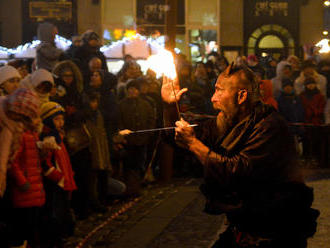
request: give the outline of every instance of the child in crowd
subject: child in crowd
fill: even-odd
[[[38,69],[30,75],[26,76],[21,82],[20,87],[27,88],[32,90],[35,91],[38,96],[40,100],[41,104],[43,104],[49,101],[50,92],[51,92],[54,86],[54,79],[51,73],[44,69]]]
[[[310,124],[319,125],[324,123],[324,110],[326,102],[325,96],[321,93],[317,86],[316,82],[314,78],[307,78],[304,83],[305,89],[300,95],[304,108],[305,114],[305,121]]]
[[[305,121],[304,110],[300,97],[295,94],[294,87],[294,81],[288,78],[284,78],[282,81],[282,86],[283,88],[277,100],[278,102],[278,110],[287,121],[289,124],[296,123],[302,123]],[[300,156],[303,152],[302,147],[302,141],[304,134],[303,127],[299,126],[290,125],[289,128],[290,132],[294,135],[295,142],[297,151]]]
[[[49,152],[43,165],[45,172],[45,176],[50,180],[45,180],[46,198],[46,216],[49,218],[45,227],[45,233],[44,237],[48,245],[47,247],[63,247],[63,238],[73,234],[74,226],[74,220],[70,205],[72,191],[77,189],[74,178],[69,156],[63,142],[64,132],[64,110],[62,106],[54,102],[49,102],[42,105],[41,110],[41,117],[44,125],[43,130],[40,136],[40,140],[45,140],[50,137],[54,137],[57,144],[57,148]]]
[[[19,148],[17,150],[8,172],[10,179],[10,189],[12,202],[11,219],[11,247],[22,247],[27,240],[29,247],[39,247],[40,219],[41,208],[45,202],[45,193],[43,185],[41,161],[37,144],[38,140],[38,127],[40,124],[40,117],[35,115],[31,119],[31,124],[21,136]]]
[[[100,100],[100,95],[94,91],[90,91],[85,94],[85,100],[86,104],[85,115],[86,127],[90,135],[91,142],[89,148],[91,153],[91,157],[92,161],[89,174],[89,195],[90,205],[92,209],[97,212],[102,212],[106,211],[106,209],[102,202],[105,202],[108,192],[106,191],[108,182],[107,179],[112,170],[110,160],[110,156],[108,143],[106,131],[104,125],[104,120],[99,108]]]
[[[8,224],[12,223],[11,217],[9,214],[11,210],[11,202],[9,198],[9,191],[5,191],[7,184],[7,170],[15,157],[16,152],[20,146],[21,136],[24,130],[25,126],[30,126],[31,119],[36,117],[38,114],[39,100],[36,94],[30,90],[24,89],[18,89],[10,95],[6,97],[0,97],[0,152],[1,156],[0,165],[0,236],[2,240],[2,244],[6,247],[9,238],[8,231]]]
[[[19,86],[19,84],[21,80],[21,76],[17,70],[13,67],[8,65],[4,65],[6,66],[0,67],[0,95],[8,95],[14,92]]]
[[[326,102],[325,96],[323,95],[317,87],[317,84],[314,78],[306,78],[304,83],[305,89],[300,95],[301,100],[304,108],[305,116],[305,122],[309,124],[316,125],[320,125],[324,123],[324,110]],[[320,145],[323,138],[317,128],[310,128],[306,134],[304,138],[304,148],[303,146],[305,156],[311,156],[320,157],[320,153],[321,149]]]

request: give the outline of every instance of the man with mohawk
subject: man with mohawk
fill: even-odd
[[[271,106],[263,104],[260,99],[258,84],[252,71],[245,67],[236,67],[232,64],[218,77],[215,87],[215,91],[211,99],[214,109],[219,111],[216,119],[211,119],[203,123],[195,131],[183,118],[175,122],[177,116],[175,104],[188,89],[179,89],[179,84],[177,80],[171,81],[165,77],[162,88],[162,97],[164,104],[164,117],[166,126],[176,125],[175,134],[175,142],[180,146],[189,150],[198,158],[204,169],[204,182],[200,187],[201,192],[206,196],[205,212],[212,214],[225,214],[229,225],[212,247],[214,248],[223,247],[228,248],[251,247],[307,247],[307,238],[312,236],[316,230],[316,222],[319,212],[311,208],[313,197],[313,190],[305,185],[304,181],[297,168],[294,144],[285,121]]]

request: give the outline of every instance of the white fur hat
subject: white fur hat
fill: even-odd
[[[2,84],[9,79],[14,78],[21,78],[21,76],[17,70],[17,69],[12,66],[6,65],[1,67],[0,68],[0,85]]]

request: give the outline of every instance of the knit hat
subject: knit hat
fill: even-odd
[[[2,84],[9,79],[14,78],[21,78],[21,76],[17,70],[17,69],[12,66],[8,65],[4,65],[6,66],[0,67],[0,85]]]
[[[43,121],[47,119],[51,119],[55,117],[55,116],[60,114],[64,114],[65,111],[63,107],[59,104],[55,102],[46,102],[48,103],[44,103],[41,107],[41,112],[40,116]]]
[[[282,88],[283,88],[289,85],[293,87],[294,83],[291,79],[286,78],[282,80]]]
[[[8,96],[6,100],[8,104],[8,110],[25,116],[30,118],[31,119],[35,118],[39,116],[40,107],[40,101],[38,96],[32,90],[24,88],[19,88],[10,95]]]

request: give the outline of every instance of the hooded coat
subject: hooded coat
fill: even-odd
[[[300,95],[301,100],[304,108],[305,116],[305,122],[309,123],[310,124],[319,125],[324,123],[324,109],[326,104],[326,100],[323,94],[320,93],[319,89],[315,88],[314,92],[309,93],[309,92],[306,88]]]
[[[51,71],[59,60],[63,52],[62,50],[57,48],[55,44],[54,38],[54,31],[57,27],[50,23],[43,23],[38,25],[38,38],[41,42],[38,46],[36,50],[36,65],[38,69],[43,68],[49,71]]]
[[[80,115],[79,111],[82,107],[83,78],[81,72],[76,64],[69,60],[65,60],[57,64],[53,70],[53,74],[59,77],[56,80],[57,90],[57,94],[51,99],[54,101],[59,103],[65,110],[66,127],[73,127],[80,123]],[[74,77],[73,81],[70,85],[66,85],[64,81],[61,79],[61,75],[68,67],[73,73]]]
[[[327,78],[320,74],[315,71],[315,75],[314,78],[317,87],[324,96],[327,97]],[[294,84],[294,88],[297,95],[299,95],[304,91],[305,87],[304,83],[306,79],[303,73],[304,72],[301,72],[299,77],[295,80]]]
[[[273,106],[277,111],[278,109],[278,104],[276,100],[274,99],[273,95],[273,91],[272,84],[270,80],[261,80],[260,85],[259,83],[260,91],[264,92],[262,94],[262,101],[266,104]]]
[[[104,55],[100,50],[100,47],[91,47],[88,43],[91,38],[95,39],[99,39],[99,36],[93,31],[89,30],[82,35],[82,46],[79,47],[74,51],[73,58],[77,63],[80,69],[83,73],[89,71],[88,64],[90,60],[94,57],[97,57],[101,59],[102,63],[102,69],[108,73],[108,69],[105,56]]]
[[[54,79],[52,75],[49,71],[46,70],[41,68],[42,69],[39,69],[25,77],[20,83],[20,87],[30,89],[35,92],[38,96],[40,100],[40,106],[44,103],[45,103],[49,101],[49,93],[43,94],[39,93],[35,91],[36,87],[38,87],[41,83],[46,81],[49,82],[54,85]]]
[[[284,78],[284,73],[283,75],[284,68],[285,66],[290,65],[287,61],[283,61],[279,62],[276,68],[276,77],[272,79],[271,80],[273,87],[273,95],[276,100],[279,97],[280,93],[282,90],[282,81]]]

